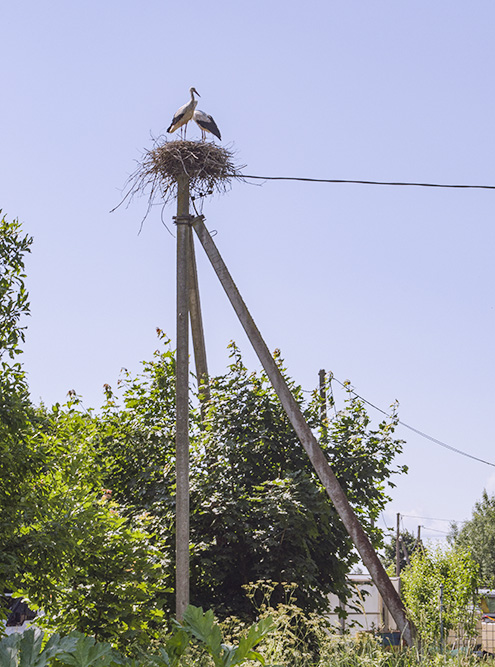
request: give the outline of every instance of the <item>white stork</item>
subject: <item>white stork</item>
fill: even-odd
[[[167,130],[169,134],[184,126],[184,139],[187,127],[187,123],[192,119],[198,101],[194,98],[194,94],[200,96],[195,87],[190,88],[191,99],[189,102],[179,108],[174,115],[171,123]]]
[[[206,138],[206,132],[210,132],[220,140],[221,140],[221,135],[219,130],[212,116],[200,110],[195,110],[193,115],[193,119],[200,128],[201,130],[203,142]]]

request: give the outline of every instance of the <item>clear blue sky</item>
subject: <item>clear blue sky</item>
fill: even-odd
[[[201,92],[200,107],[215,117],[226,146],[232,146],[247,173],[324,178],[495,184],[494,2],[490,1],[330,1],[174,2],[26,0],[2,5],[0,208],[11,218],[18,217],[35,241],[27,269],[32,308],[24,357],[34,401],[64,401],[68,389],[75,389],[90,407],[102,403],[104,382],[116,386],[121,366],[135,371],[156,349],[155,326],[175,337],[175,241],[161,222],[158,206],[137,235],[146,207],[145,198],[110,213],[121,197],[121,189],[152,137],[164,132],[175,110],[187,100],[190,85]],[[403,421],[475,456],[495,462],[493,426],[495,191],[431,189],[269,182],[261,186],[235,182],[228,194],[211,198],[203,207],[209,228],[270,348],[280,348],[292,376],[308,390],[316,385],[320,367],[332,371],[339,380],[350,379],[360,394],[385,409],[398,398]],[[414,517],[466,520],[484,488],[495,493],[495,469],[444,450],[401,428],[410,475],[400,478],[384,520],[391,526],[398,511],[411,531],[420,523],[438,531],[448,529],[448,524]],[[228,342],[235,338],[253,370],[259,366],[208,264],[197,249],[210,371],[225,372]],[[173,207],[166,207],[162,217],[172,231]],[[424,536],[437,537],[443,534],[424,530]]]

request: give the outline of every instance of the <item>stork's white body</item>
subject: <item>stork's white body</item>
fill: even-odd
[[[221,135],[219,130],[212,116],[200,110],[194,110],[193,115],[193,119],[197,124],[200,128],[202,133],[202,139],[205,140],[206,138],[206,132],[209,132],[216,136],[221,141]]]
[[[191,100],[177,110],[167,131],[167,132],[171,133],[184,126],[184,137],[187,128],[187,124],[193,117],[194,112],[197,105],[197,101],[194,96],[194,94],[200,96],[196,89],[194,87],[190,88]]]

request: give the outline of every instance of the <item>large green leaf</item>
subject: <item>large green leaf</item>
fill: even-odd
[[[22,633],[15,633],[5,638],[0,641],[0,667],[48,667],[52,662],[53,658],[73,650],[77,643],[77,637],[71,636],[61,637],[57,634],[52,636],[46,644],[43,650],[41,650],[44,634],[39,628],[31,628]]]
[[[0,642],[0,663],[1,667],[18,667],[19,661],[19,646],[21,635],[16,633],[2,639]]]
[[[78,635],[76,644],[70,652],[64,653],[61,657],[62,664],[74,667],[105,667],[116,664],[122,664],[122,660],[119,655],[115,652],[110,644],[102,642],[96,642],[94,638],[82,635]]]
[[[215,621],[213,612],[211,609],[205,612],[200,608],[189,605],[184,614],[184,626],[198,639],[205,644],[217,665],[217,660],[221,660],[221,651],[222,637],[220,629],[218,625]]]
[[[230,646],[222,643],[222,636],[220,628],[216,622],[212,610],[205,612],[200,608],[189,605],[184,614],[183,625],[184,629],[192,633],[195,638],[201,642],[214,661],[216,667],[230,667],[241,664],[247,660],[254,660],[264,664],[264,659],[260,653],[254,651],[255,646],[275,627],[272,618],[268,617],[252,625],[247,633],[239,642],[239,646]]]

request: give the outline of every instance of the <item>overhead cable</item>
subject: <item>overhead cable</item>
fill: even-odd
[[[401,514],[401,517],[410,518],[414,518],[431,521],[437,521],[451,523],[465,523],[468,521],[466,520],[461,520],[447,519],[437,518],[427,517],[415,515],[411,515]]]
[[[370,185],[393,186],[405,186],[420,187],[439,188],[462,189],[478,189],[495,190],[495,185],[461,184],[421,183],[423,182],[396,182],[382,181],[362,180],[340,179],[330,179],[299,177],[273,176],[264,176],[240,174],[239,177],[243,179],[271,180],[288,181],[295,181],[325,183],[344,184],[359,184]]]
[[[420,430],[413,427],[399,419],[397,423],[426,439],[442,447],[461,455],[472,459],[495,468],[495,463],[490,462],[470,454],[464,451],[454,447],[438,439],[431,436]],[[393,417],[385,411],[358,394],[346,384],[340,381],[332,375],[331,377],[343,387],[365,403],[369,405],[389,418]]]

